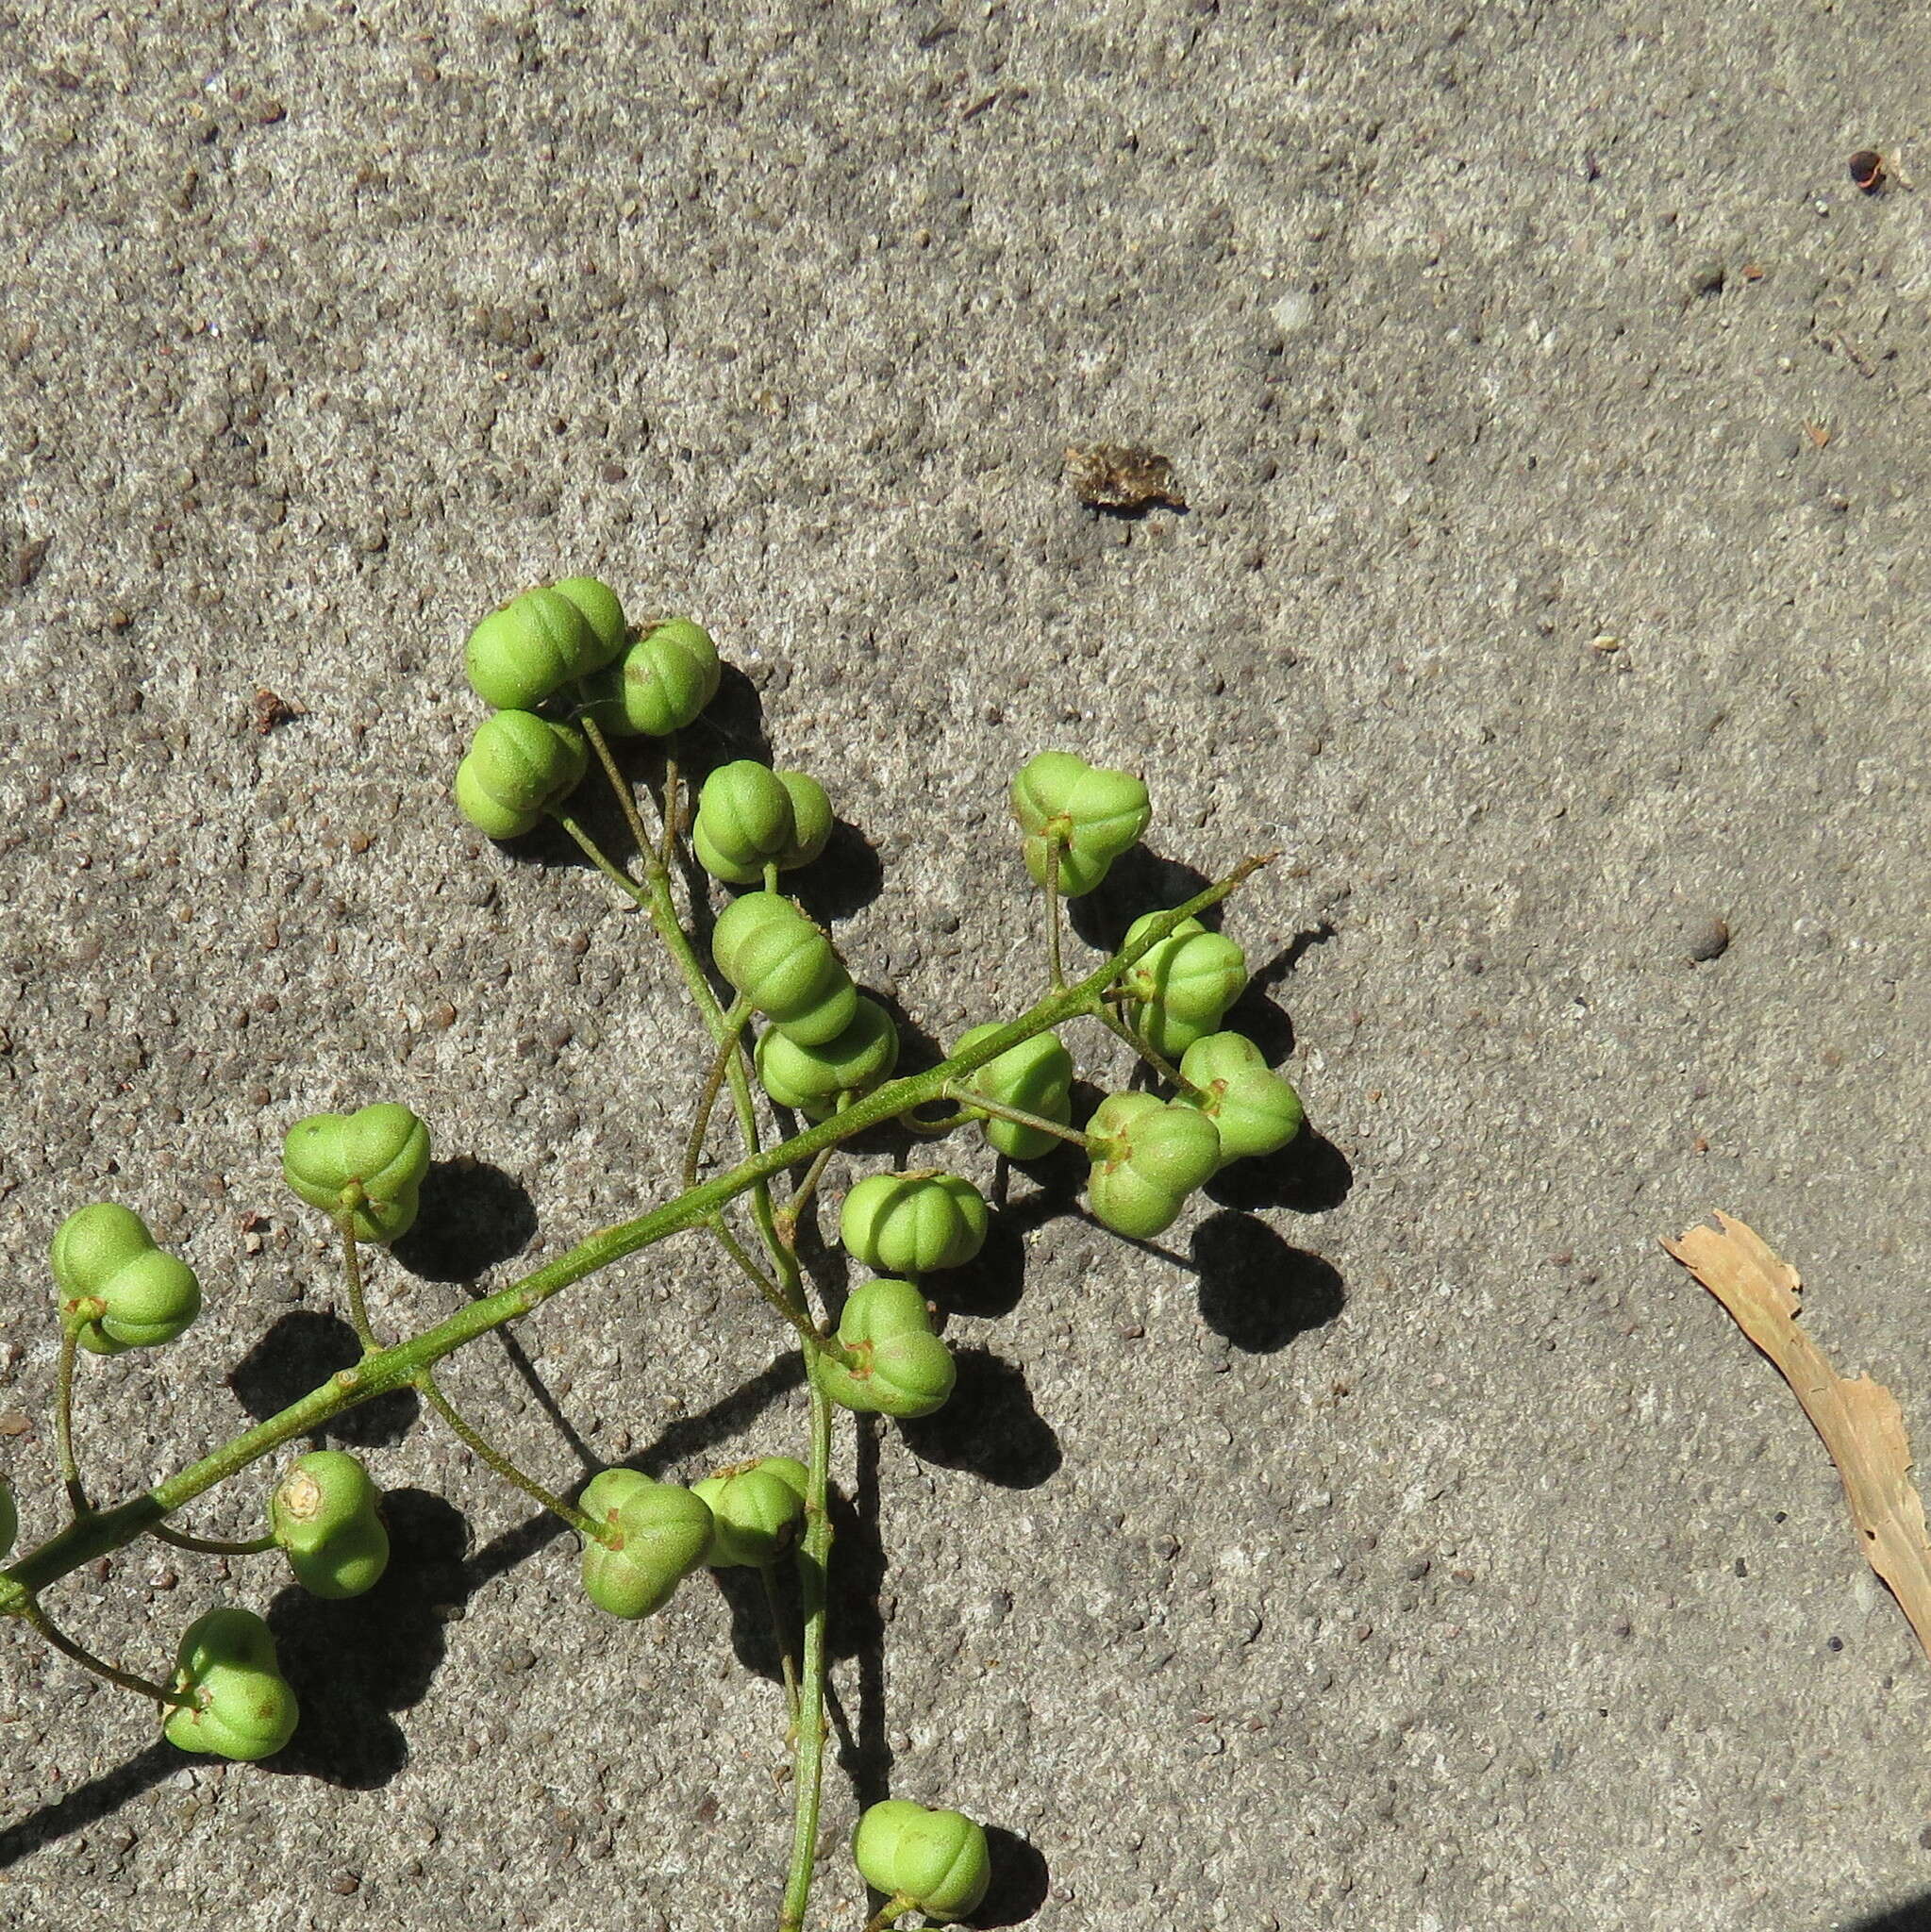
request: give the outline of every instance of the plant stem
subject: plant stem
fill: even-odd
[[[752,1009],[747,1000],[741,995],[724,1015],[724,1033],[718,1042],[710,1070],[697,1106],[687,1141],[683,1171],[683,1184],[688,1188],[697,1183],[704,1143],[714,1106],[739,1051],[741,1040]]]
[[[662,843],[659,858],[661,869],[668,873],[674,863],[679,827],[680,799],[680,776],[677,741],[674,733],[667,740],[662,815]]]
[[[276,1541],[273,1534],[243,1541],[204,1538],[158,1523],[151,1526],[150,1533],[159,1541],[177,1548],[193,1553],[225,1557],[244,1556],[264,1553],[276,1547]]]
[[[366,1356],[380,1351],[368,1317],[358,1245],[354,1222],[355,1207],[348,1207],[338,1216],[338,1226],[341,1235],[343,1274],[352,1323]]]
[[[817,1851],[825,1726],[824,1704],[827,1610],[826,1578],[833,1536],[827,1503],[832,1406],[821,1384],[818,1358],[808,1350],[806,1357],[810,1374],[810,1441],[805,1534],[796,1557],[804,1630],[800,1690],[793,1748],[793,1826],[791,1857],[778,1922],[779,1932],[802,1932]]]
[[[425,1369],[414,1384],[462,1441],[503,1479],[524,1491],[543,1507],[558,1516],[588,1541],[608,1541],[608,1534],[605,1527],[523,1472],[508,1456],[495,1447],[467,1422],[442,1393],[432,1376]]]
[[[550,815],[574,841],[600,873],[639,904],[644,904],[643,896],[634,881],[609,859],[577,820],[568,813],[554,809]]]
[[[57,1374],[57,1402],[55,1417],[58,1457],[69,1503],[77,1517],[89,1514],[91,1507],[78,1470],[74,1448],[73,1419],[73,1391],[78,1334],[73,1326],[64,1324]]]
[[[789,1635],[776,1588],[774,1566],[768,1564],[759,1566],[758,1573],[762,1586],[774,1641],[779,1657],[789,1721],[794,1731],[798,1722],[799,1693]]]
[[[885,1932],[908,1911],[916,1908],[916,1900],[904,1892],[893,1895],[868,1923],[864,1932]]]
[[[1135,1051],[1138,1056],[1169,1082],[1192,1094],[1199,1091],[1183,1078],[1177,1068],[1164,1057],[1142,1041],[1120,1019],[1101,995],[1087,1010]]]
[[[1061,943],[1061,898],[1059,885],[1062,841],[1056,838],[1049,843],[1048,874],[1045,890],[1048,912],[1048,927],[1052,989],[1057,991],[1064,988]]]
[[[765,1274],[747,1252],[720,1214],[706,1224],[745,1275],[782,1318],[794,1327],[806,1344],[823,1349],[832,1346],[822,1340],[807,1314],[796,1306],[782,1285]]]
[[[35,1600],[30,1597],[17,1613],[61,1653],[94,1674],[166,1707],[191,1707],[191,1698],[188,1693],[174,1691],[149,1680],[108,1664],[57,1629]]]
[[[1091,1143],[1086,1134],[1065,1124],[970,1092],[954,1092],[948,1090],[943,1097],[959,1101],[966,1110],[961,1119],[987,1115],[1056,1137],[1086,1150]]]
[[[592,718],[586,714],[579,718],[579,724],[592,747],[622,809],[638,853],[647,863],[654,848],[638,809],[633,790],[617,764],[604,733]]]
[[[950,1086],[1012,1048],[1086,1010],[1103,988],[1184,920],[1224,897],[1268,858],[1257,858],[1151,925],[1136,944],[1114,956],[1085,980],[1041,1001],[941,1066],[888,1083],[842,1111],[636,1218],[592,1234],[555,1260],[403,1343],[371,1355],[145,1492],[115,1507],[92,1510],[0,1572],[0,1616],[21,1616],[33,1595],[47,1585],[124,1544],[283,1443],[314,1433],[326,1420],[350,1407],[414,1382],[424,1369],[483,1335],[517,1320],[575,1282],[679,1232],[705,1224],[733,1199],[757,1190],[768,1178],[910,1108],[929,1105]],[[806,1312],[795,1258],[778,1243],[780,1287],[801,1315]],[[821,1342],[805,1351],[808,1370],[824,1351]],[[723,1013],[710,997],[709,1009],[721,1024]]]

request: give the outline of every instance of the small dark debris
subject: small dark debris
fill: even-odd
[[[1691,923],[1687,934],[1688,958],[1695,963],[1705,963],[1722,957],[1729,947],[1731,937],[1727,924],[1720,917],[1713,916]]]
[[[261,688],[255,694],[253,709],[254,727],[258,735],[267,736],[281,724],[307,714],[306,708],[289,702],[269,689]]]
[[[1707,297],[1720,293],[1723,288],[1727,277],[1726,268],[1720,260],[1710,259],[1695,265],[1688,278],[1689,292],[1694,297]]]
[[[1159,506],[1184,511],[1188,506],[1177,486],[1170,458],[1145,447],[1109,444],[1068,447],[1065,452],[1066,475],[1079,499],[1091,508],[1133,514]]]
[[[17,548],[10,565],[10,581],[13,589],[22,590],[30,586],[39,575],[52,541],[43,538],[25,541]]]
[[[1883,157],[1876,150],[1859,150],[1850,157],[1848,164],[1849,176],[1854,185],[1866,194],[1875,194],[1885,185],[1886,172]]]

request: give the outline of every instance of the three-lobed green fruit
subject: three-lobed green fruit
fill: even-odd
[[[1097,888],[1114,861],[1142,837],[1152,814],[1144,783],[1134,774],[1093,766],[1072,753],[1050,751],[1038,754],[1015,775],[1010,788],[1011,807],[1022,829],[1024,858],[1035,881],[1044,887],[1053,874],[1053,852],[1057,849],[1058,891],[1066,897],[1081,896]]]
[[[859,994],[853,1022],[836,1038],[816,1046],[802,1045],[774,1026],[760,1034],[754,1056],[758,1077],[773,1101],[819,1121],[830,1115],[842,1095],[863,1095],[891,1076],[900,1050],[898,1031],[889,1013],[877,1003]]]
[[[1174,1058],[1212,1031],[1244,988],[1248,975],[1244,954],[1237,942],[1189,917],[1156,943],[1121,975],[1119,985],[1136,1005],[1128,1013],[1137,1034],[1157,1052]],[[1126,933],[1126,945],[1135,945],[1164,914],[1150,913],[1135,921]]]
[[[338,1217],[348,1212],[358,1240],[387,1244],[407,1232],[418,1211],[421,1184],[429,1168],[430,1145],[427,1127],[413,1112],[396,1103],[384,1103],[366,1108],[350,1116],[325,1113],[304,1118],[289,1129],[283,1143],[283,1171],[286,1181],[305,1201]]]
[[[786,1554],[794,1544],[804,1519],[809,1478],[806,1464],[791,1457],[769,1457],[724,1470],[693,1485],[691,1492],[703,1500],[711,1512],[714,1532],[704,1559],[711,1567],[767,1568]]]
[[[162,1728],[168,1740],[184,1750],[239,1760],[261,1759],[283,1748],[297,1727],[299,1710],[294,1692],[279,1673],[275,1639],[259,1617],[238,1607],[222,1607],[203,1614],[183,1633],[169,1690],[190,1694],[191,1704],[172,1707]]]
[[[820,1374],[829,1399],[853,1411],[913,1418],[930,1414],[942,1406],[954,1388],[957,1371],[949,1351],[932,1329],[930,1309],[919,1289],[902,1280],[874,1279],[861,1284],[849,1297],[837,1329],[837,1339],[853,1358],[850,1365],[827,1357]]]
[[[826,935],[790,900],[771,891],[745,892],[720,915],[712,938],[713,958],[725,979],[791,1040],[801,1045],[822,1045],[840,1037],[857,1016],[857,992]]]
[[[712,771],[702,788],[692,831],[693,853],[707,872],[730,884],[746,885],[758,881],[767,864],[788,871],[808,863],[823,854],[833,827],[832,810],[823,786],[807,774],[774,770],[745,758]]]
[[[81,1347],[98,1355],[111,1355],[131,1347],[156,1346],[175,1340],[190,1326],[203,1306],[199,1279],[186,1262],[159,1248],[140,1215],[118,1204],[95,1202],[72,1213],[56,1232],[50,1250],[51,1268],[61,1297],[61,1320]]]
[[[717,693],[723,671],[714,642],[707,631],[690,620],[674,617],[644,630],[619,658],[587,681],[588,713],[608,736],[666,736],[691,724]]]
[[[865,1266],[887,1274],[917,1274],[961,1266],[978,1255],[990,1224],[986,1204],[976,1188],[959,1176],[937,1171],[922,1170],[872,1175],[855,1185],[845,1196],[841,1214],[841,1238],[847,1250]]]
[[[345,1451],[325,1450],[305,1454],[289,1469],[272,1493],[269,1506],[269,1532],[286,1555],[297,1581],[313,1595],[330,1599],[351,1598],[372,1589],[384,1573],[390,1555],[389,1537],[379,1510],[380,1492],[358,1458]]]
[[[1212,1120],[1198,1108],[1139,1092],[1109,1095],[1101,1105],[1087,1126],[1092,1164],[1089,1183],[1089,1203],[1095,1217],[1115,1232],[1142,1241],[1161,1232],[1178,1216],[1188,1195],[1213,1174],[1221,1163],[1220,1135]]]
[[[689,1489],[658,1482],[627,1468],[602,1471],[584,1491],[580,1505],[585,1513],[608,1529],[612,1541],[588,1541],[582,1557],[582,1582],[593,1605],[626,1621],[648,1616],[667,1602],[680,1581],[703,1561],[714,1537],[713,1517],[704,1499]]]
[[[1179,1065],[1182,1077],[1199,1097],[1182,1096],[1184,1103],[1195,1106],[1215,1123],[1220,1138],[1223,1162],[1273,1152],[1290,1143],[1301,1130],[1305,1118],[1302,1104],[1290,1082],[1268,1067],[1258,1045],[1241,1034],[1224,1031],[1205,1037],[1187,1048]]]
[[[949,1923],[973,1911],[983,1900],[990,1879],[990,1856],[984,1828],[957,1810],[928,1808],[905,1800],[888,1799],[869,1807],[860,1818],[854,1839],[854,1857],[861,1876],[880,1893],[907,1899],[929,1919]]]
[[[1065,1125],[1071,1122],[1071,1086],[1074,1075],[1072,1057],[1055,1033],[1038,1034],[990,1061],[968,1077],[964,1087],[998,1103]],[[1039,1128],[983,1115],[985,1139],[997,1151],[1018,1161],[1040,1158],[1060,1143],[1057,1138]],[[954,1046],[955,1055],[967,1050],[1001,1028],[996,1021],[969,1030]]]
[[[492,709],[531,712],[556,693],[596,672],[623,648],[624,622],[613,593],[593,579],[571,579],[572,595],[561,586],[525,591],[483,619],[471,633],[465,647],[466,671],[473,689]]]
[[[587,769],[587,751],[581,734],[570,725],[555,723],[525,710],[505,709],[492,714],[479,725],[458,769],[454,794],[462,814],[492,839],[506,840],[525,834],[578,786]]]

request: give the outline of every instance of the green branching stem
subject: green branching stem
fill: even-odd
[[[134,1540],[194,1499],[291,1441],[310,1435],[347,1408],[418,1382],[426,1370],[459,1348],[526,1315],[576,1282],[681,1232],[707,1225],[731,1200],[762,1190],[771,1177],[913,1108],[924,1107],[990,1060],[1091,1007],[1103,989],[1181,922],[1226,896],[1266,859],[1258,857],[1151,924],[1139,941],[1107,960],[1087,979],[1044,999],[937,1068],[889,1082],[838,1114],[769,1149],[756,1151],[727,1171],[634,1219],[596,1232],[556,1259],[404,1342],[380,1349],[138,1497],[82,1516],[25,1555],[0,1575],[0,1616],[27,1617],[37,1591]],[[706,998],[701,1003],[715,1039],[724,1020],[670,907],[668,881],[654,874],[651,911]],[[806,1576],[807,1615],[801,1751],[813,1731],[811,1683],[822,1682],[824,1577]],[[812,1383],[814,1468],[828,1460],[829,1405],[816,1382],[822,1350],[813,1343],[805,1350]],[[822,1564],[829,1546],[829,1524],[822,1513],[808,1524],[800,1562]],[[794,1257],[777,1243],[790,1267],[780,1269],[780,1286],[801,1313],[805,1306]],[[813,1591],[819,1602],[815,1638],[808,1612]],[[822,1757],[822,1707],[815,1748]]]
[[[1058,839],[1049,841],[1045,893],[1047,904],[1051,984],[1054,991],[1063,990],[1065,984],[1062,962],[1060,870],[1062,844]]]
[[[464,1444],[504,1480],[524,1492],[544,1508],[558,1517],[588,1541],[609,1541],[609,1530],[527,1474],[505,1453],[498,1449],[469,1423],[441,1391],[426,1369],[416,1380],[415,1386]]]
[[[741,995],[724,1014],[724,1033],[717,1044],[713,1061],[696,1108],[687,1141],[682,1174],[686,1188],[697,1183],[705,1141],[715,1103],[739,1055],[741,1038],[752,1010],[749,1002]]]
[[[241,1557],[265,1553],[277,1547],[275,1539],[271,1533],[246,1541],[206,1538],[177,1529],[166,1524],[158,1523],[152,1525],[150,1532],[156,1539],[174,1547],[191,1553],[223,1557]]]
[[[1142,1040],[1120,1019],[1103,994],[1086,1009],[1124,1041],[1165,1080],[1178,1088],[1184,1093],[1194,1093],[1198,1091],[1184,1079],[1175,1066]]]
[[[780,1910],[779,1932],[802,1932],[817,1853],[825,1733],[824,1693],[827,1610],[827,1579],[833,1535],[828,1507],[831,1404],[819,1379],[819,1357],[808,1350],[810,1437],[805,1532],[796,1557],[803,1626],[799,1694],[793,1742],[793,1828],[791,1862]]]
[[[791,1641],[777,1590],[774,1566],[768,1564],[759,1567],[758,1571],[774,1641],[778,1654],[786,1700],[788,1719],[795,1738],[799,1708],[799,1691]]]
[[[91,1507],[79,1474],[74,1445],[73,1416],[74,1377],[77,1344],[77,1331],[71,1322],[64,1322],[58,1367],[55,1420],[58,1457],[70,1506],[76,1515],[86,1516]]]
[[[957,1119],[963,1121],[988,1116],[1047,1134],[1085,1149],[1090,1149],[1090,1139],[1085,1133],[1067,1124],[972,1092],[948,1090],[942,1097],[960,1102],[965,1109]]]
[[[868,1923],[864,1932],[887,1932],[887,1928],[894,1926],[905,1914],[916,1908],[917,1901],[908,1894],[898,1893],[889,1898],[877,1913]]]
[[[353,1218],[360,1201],[346,1198],[337,1222],[342,1243],[342,1272],[352,1324],[366,1355],[377,1352],[378,1348],[368,1315],[358,1243]]]
[[[154,1700],[164,1707],[190,1707],[191,1697],[112,1666],[66,1636],[49,1620],[37,1603],[31,1599],[17,1613],[63,1655],[94,1674],[120,1687]]]

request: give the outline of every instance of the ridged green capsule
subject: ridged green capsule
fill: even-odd
[[[826,1119],[842,1094],[863,1095],[890,1076],[896,1064],[900,1044],[897,1029],[890,1015],[878,1003],[858,995],[853,1021],[839,1036],[818,1046],[800,1045],[774,1026],[760,1034],[754,1055],[758,1077],[773,1101],[815,1120]]]
[[[1142,837],[1152,814],[1144,783],[1134,774],[1091,766],[1074,754],[1051,751],[1036,755],[1014,777],[1010,790],[1011,808],[1024,834],[1024,858],[1037,884],[1047,885],[1054,845],[1059,847],[1058,884],[1064,896],[1079,897],[1098,887],[1113,862]]]
[[[776,774],[790,795],[794,829],[792,840],[775,860],[781,871],[794,870],[817,860],[829,842],[835,821],[827,794],[820,782],[807,773],[780,772]]]
[[[955,1809],[931,1809],[907,1801],[889,1799],[871,1806],[862,1815],[855,1834],[854,1857],[862,1878],[880,1893],[908,1898],[928,1919],[948,1923],[970,1913],[982,1902],[990,1881],[990,1857],[984,1828]]]
[[[1140,1093],[1108,1095],[1088,1124],[1092,1164],[1089,1183],[1089,1204],[1097,1220],[1120,1234],[1146,1240],[1165,1229],[1177,1217],[1189,1194],[1212,1175],[1220,1164],[1220,1139],[1213,1122],[1198,1109]]]
[[[968,1077],[966,1088],[992,1101],[1065,1124],[1071,1122],[1071,1085],[1074,1071],[1071,1056],[1055,1033],[1038,1034],[990,1061]],[[983,1129],[987,1142],[1010,1158],[1025,1161],[1040,1158],[1060,1144],[1058,1139],[1040,1129],[986,1117]],[[957,1056],[1000,1029],[1000,1022],[974,1027],[960,1038],[952,1051]]]
[[[0,1483],[0,1563],[9,1554],[18,1533],[18,1517],[15,1500],[9,1488],[4,1483]]]
[[[283,1178],[302,1199],[336,1217],[345,1209],[344,1195],[358,1188],[360,1196],[353,1211],[354,1231],[359,1241],[387,1243],[406,1233],[417,1216],[421,1185],[430,1163],[430,1142],[426,1125],[406,1107],[389,1102],[366,1108],[350,1116],[325,1113],[305,1118],[290,1128],[283,1142]]]
[[[795,1043],[820,1046],[840,1037],[857,1016],[857,992],[826,935],[788,899],[766,891],[742,894],[719,916],[712,939],[713,958],[726,980]]]
[[[989,1227],[988,1208],[975,1186],[957,1175],[934,1170],[875,1174],[857,1183],[845,1196],[841,1214],[841,1238],[847,1250],[866,1267],[889,1274],[917,1274],[961,1266],[978,1255]]]
[[[756,760],[742,759],[721,767],[709,774],[701,790],[691,835],[694,854],[707,871],[728,883],[742,885],[758,881],[767,863],[774,864],[797,838],[791,791],[775,772]]]
[[[1189,1101],[1214,1122],[1220,1135],[1223,1162],[1273,1152],[1291,1141],[1304,1126],[1304,1109],[1295,1090],[1285,1077],[1268,1068],[1258,1045],[1240,1033],[1223,1032],[1203,1038],[1186,1050],[1179,1066],[1182,1078],[1202,1096],[1198,1101]]]
[[[680,1486],[658,1482],[637,1472],[622,1468],[603,1471],[586,1489],[579,1504],[587,1515],[609,1526],[617,1539],[615,1546],[596,1541],[587,1543],[582,1559],[582,1585],[594,1605],[615,1616],[632,1621],[651,1614],[667,1601],[682,1578],[703,1562],[715,1530],[711,1513],[702,1497]]]
[[[572,726],[552,722],[524,710],[505,709],[492,714],[476,729],[470,750],[459,762],[454,792],[461,813],[492,839],[505,840],[531,831],[548,811],[574,791],[587,770],[587,750],[581,734]]]
[[[261,1619],[243,1609],[229,1607],[208,1611],[191,1624],[181,1639],[169,1689],[192,1695],[191,1706],[173,1707],[162,1727],[168,1740],[183,1750],[246,1761],[267,1757],[286,1745],[297,1726],[300,1712],[293,1690],[280,1674],[274,1638]]]
[[[326,1599],[344,1599],[364,1593],[381,1578],[390,1556],[390,1541],[379,1509],[381,1493],[358,1457],[347,1452],[325,1449],[302,1456],[282,1477],[269,1498],[269,1531],[284,1553],[298,1582],[312,1594]]]
[[[1138,1004],[1128,1016],[1140,1037],[1169,1058],[1177,1057],[1213,1029],[1245,987],[1249,974],[1241,947],[1223,934],[1207,931],[1190,917],[1152,947],[1121,976],[1119,985]],[[1152,913],[1136,920],[1126,934],[1126,944],[1135,944],[1163,914]]]
[[[579,576],[559,580],[552,589],[574,606],[584,620],[593,641],[594,670],[603,668],[624,653],[630,638],[620,599],[611,588],[594,577]]]
[[[957,1373],[948,1348],[932,1331],[930,1311],[919,1289],[902,1280],[875,1279],[862,1284],[848,1299],[837,1330],[838,1341],[856,1357],[851,1367],[827,1359],[822,1371],[824,1389],[832,1401],[854,1411],[913,1418],[935,1412],[952,1393]]]
[[[807,1465],[791,1457],[770,1457],[724,1470],[692,1486],[692,1491],[710,1508],[714,1532],[704,1560],[710,1566],[766,1568],[789,1552],[796,1539],[803,1522],[809,1479]]]
[[[62,1324],[73,1331],[79,1345],[96,1355],[114,1355],[126,1348],[155,1346],[174,1341],[191,1325],[203,1305],[198,1278],[186,1262],[158,1247],[141,1217],[119,1204],[96,1203],[78,1209],[62,1223],[51,1244],[50,1265],[61,1297]]]
[[[691,724],[717,693],[723,671],[714,642],[702,626],[679,617],[659,623],[643,631],[618,658],[588,681],[589,714],[608,736],[666,736]]]
[[[473,689],[486,704],[498,710],[532,711],[554,694],[596,671],[610,655],[578,605],[556,589],[541,588],[522,592],[482,620],[470,634],[465,650],[466,672]]]

